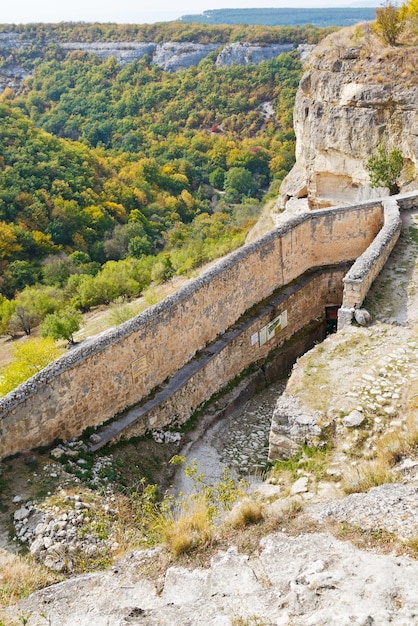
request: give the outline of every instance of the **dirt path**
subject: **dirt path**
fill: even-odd
[[[400,238],[382,271],[375,281],[366,300],[364,305],[371,313],[376,320],[388,323],[402,325],[414,325],[418,319],[418,269],[417,265],[418,253],[418,209],[402,212],[402,230]]]

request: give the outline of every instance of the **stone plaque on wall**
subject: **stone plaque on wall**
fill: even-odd
[[[131,366],[132,370],[132,375],[134,380],[145,374],[147,367],[147,360],[145,355],[144,355],[133,361]]]

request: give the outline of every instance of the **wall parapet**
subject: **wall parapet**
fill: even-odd
[[[247,311],[273,294],[278,288],[286,286],[310,269],[353,261],[367,249],[384,225],[383,208],[379,200],[353,206],[325,209],[296,216],[260,239],[230,254],[202,275],[135,318],[84,342],[0,400],[0,458],[25,449],[47,444],[57,439],[78,436],[89,426],[97,426],[129,407],[138,403],[193,358],[195,354],[224,333]],[[308,322],[309,302],[303,304]],[[255,360],[259,346],[253,346]]]
[[[400,214],[400,210],[408,210],[418,205],[418,195],[416,191],[396,196],[392,196],[381,199],[383,209],[384,223],[382,228],[369,246],[357,259],[343,279],[344,284],[343,301],[338,316],[338,328],[341,329],[350,324],[354,316],[355,309],[361,306],[373,282],[384,266],[400,235],[402,223]]]

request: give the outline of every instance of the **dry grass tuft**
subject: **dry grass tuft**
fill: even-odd
[[[261,620],[263,619],[255,615],[245,618],[237,617],[233,618],[232,622],[232,626],[267,626],[265,621]]]
[[[411,554],[414,558],[418,558],[418,535],[416,536],[411,538],[406,541],[405,540],[405,545],[409,550]]]
[[[413,454],[418,443],[418,429],[414,428],[410,428],[408,431],[398,430],[386,433],[377,441],[376,448],[377,457],[383,461],[388,467],[392,467],[404,457]]]
[[[63,579],[59,575],[36,563],[28,557],[20,557],[16,556],[3,566],[0,572],[0,606],[3,607],[11,605],[30,594],[39,589],[57,582]]]
[[[342,488],[346,494],[365,492],[372,488],[383,484],[395,482],[395,474],[383,459],[377,459],[375,460],[363,463],[360,467],[351,468],[344,477],[342,483]]]
[[[269,507],[265,508],[265,519],[268,525],[274,527],[279,526],[292,520],[297,518],[304,508],[304,503],[302,499],[298,497],[292,497],[276,501]]]
[[[172,514],[167,516],[163,524],[161,532],[162,541],[170,550],[176,556],[187,553],[206,544],[211,538],[213,534],[213,527],[209,507],[204,496],[198,496],[183,504],[177,515]]]
[[[341,523],[334,520],[328,520],[323,528],[340,540],[349,541],[360,550],[372,550],[380,554],[391,554],[404,555],[406,550],[405,543],[398,538],[395,534],[380,528],[371,529],[351,524],[348,522]]]
[[[245,498],[236,504],[231,511],[226,519],[226,523],[236,529],[243,528],[250,525],[257,524],[263,520],[263,510],[262,503],[256,500],[248,498]]]

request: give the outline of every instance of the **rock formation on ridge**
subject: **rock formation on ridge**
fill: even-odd
[[[404,168],[401,181],[401,192],[418,188],[418,47],[413,45],[396,48],[383,45],[367,24],[336,32],[322,41],[311,54],[297,94],[294,113],[294,125],[297,139],[296,164],[282,185],[277,208],[297,211],[358,202],[382,194],[382,190],[371,189],[365,163],[381,142],[389,149],[400,149],[404,158]]]

